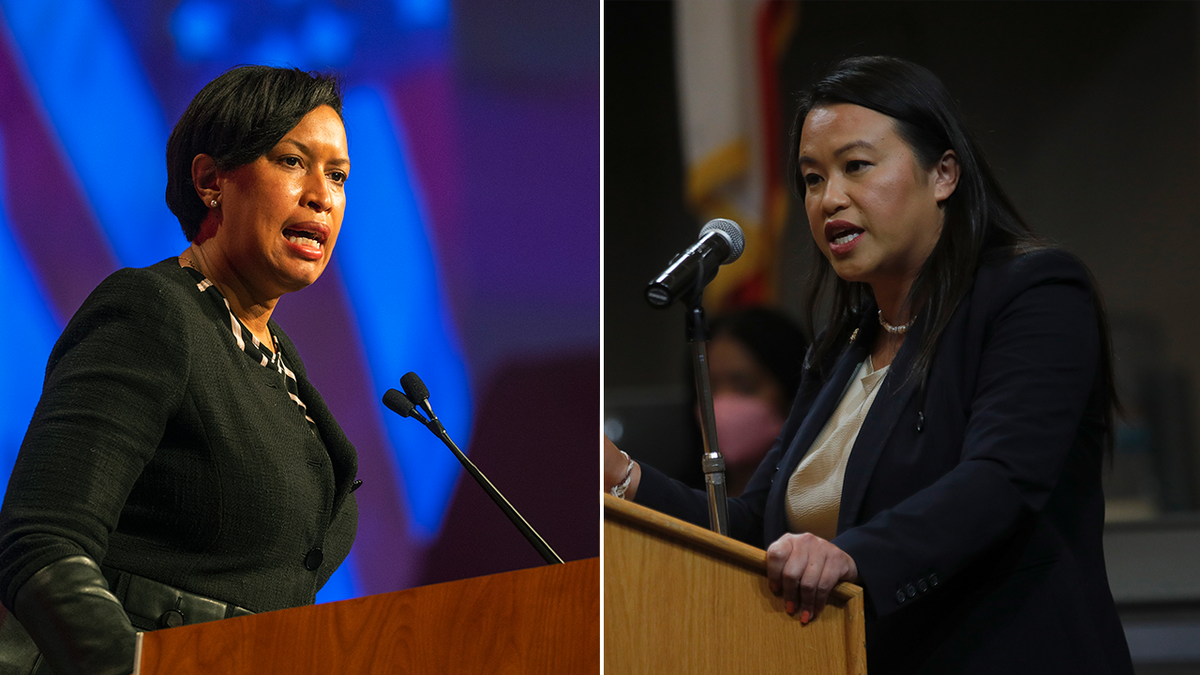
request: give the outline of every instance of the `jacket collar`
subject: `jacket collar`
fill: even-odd
[[[842,491],[837,530],[839,534],[858,524],[858,517],[878,459],[918,387],[915,383],[906,381],[923,336],[924,326],[921,316],[914,322],[893,361],[877,395],[864,420],[848,461]],[[917,419],[903,421],[917,425]]]
[[[918,316],[896,356],[857,437],[848,462],[842,492],[838,523],[838,533],[854,525],[862,504],[870,478],[882,448],[916,388],[913,384],[904,381],[923,335],[923,318]],[[808,409],[807,415],[790,441],[771,486],[764,515],[764,536],[767,546],[787,532],[786,509],[786,487],[790,477],[834,412],[851,378],[868,354],[880,328],[873,305],[863,313],[854,337],[836,360],[828,378]]]

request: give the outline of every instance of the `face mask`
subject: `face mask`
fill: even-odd
[[[713,403],[719,446],[728,466],[756,465],[771,448],[786,419],[771,405],[760,398],[736,394],[719,394],[714,397]]]

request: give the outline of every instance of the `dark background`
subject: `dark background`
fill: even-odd
[[[1195,262],[1200,241],[1200,87],[1198,83],[1197,4],[1178,2],[804,2],[799,5],[799,25],[781,66],[781,117],[790,127],[796,93],[841,57],[883,53],[916,61],[937,73],[961,104],[1001,182],[1031,226],[1081,257],[1092,269],[1111,316],[1120,392],[1127,411],[1106,485],[1109,520],[1106,545],[1110,576],[1140,672],[1195,672],[1200,660],[1200,540],[1195,513],[1200,483],[1195,438],[1199,408],[1194,391],[1200,360],[1200,273]],[[672,2],[606,2],[605,15],[604,368],[606,423],[620,422],[625,435],[620,447],[671,466],[698,462],[698,451],[681,443],[688,378],[681,309],[653,310],[641,299],[644,286],[678,252],[695,241],[700,222],[685,209],[673,51]],[[808,258],[808,227],[802,208],[793,201],[779,258],[782,308],[798,316],[798,286]]]

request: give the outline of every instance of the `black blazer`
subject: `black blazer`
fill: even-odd
[[[1101,353],[1095,298],[1086,268],[1069,254],[1051,249],[981,265],[971,291],[954,313],[939,342],[924,390],[905,379],[925,327],[918,316],[860,430],[845,471],[836,544],[854,558],[866,593],[868,665],[872,673],[1132,673],[1129,654],[1107,582],[1101,544],[1104,507],[1101,486],[1104,406],[1108,404],[1098,377]],[[787,481],[833,412],[850,377],[869,352],[878,324],[873,311],[864,314],[857,336],[829,366],[826,380],[807,367],[793,410],[774,449],[765,458],[742,497],[730,502],[731,535],[765,547],[786,533],[785,494]],[[644,465],[637,501],[706,526],[704,497]]]
[[[313,603],[317,591],[348,554],[355,535],[358,513],[353,491],[357,470],[356,452],[307,376],[294,345],[274,322],[269,323],[320,436],[314,436],[277,370],[262,367],[236,346],[227,309],[198,291],[195,279],[172,258],[145,269],[120,269],[95,289],[69,323],[50,356],[44,390],[17,459],[0,514],[0,600],[11,609],[17,591],[34,572],[59,559],[83,554],[104,565],[258,612]]]

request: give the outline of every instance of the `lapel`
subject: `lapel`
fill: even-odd
[[[331,514],[335,516],[346,496],[352,492],[353,483],[357,476],[357,455],[352,443],[348,440],[317,390],[308,380],[305,370],[299,356],[291,342],[277,325],[272,322],[272,329],[279,337],[280,347],[286,361],[296,376],[298,389],[300,397],[305,403],[308,413],[316,423],[326,452],[330,458],[334,474],[335,493]]]
[[[821,388],[795,434],[791,439],[773,480],[767,499],[767,508],[764,514],[764,532],[766,544],[772,543],[787,531],[785,504],[788,480],[837,406],[849,380],[867,355],[871,332],[870,324],[865,319],[860,322],[857,336],[843,351],[836,361],[827,382]],[[866,312],[866,316],[875,316],[870,312]]]
[[[863,503],[873,470],[881,453],[900,417],[918,387],[911,383],[902,384],[908,373],[923,335],[923,318],[918,317],[893,361],[877,395],[864,420],[851,452],[844,475],[837,530],[839,534],[856,525],[859,512]],[[914,418],[910,422],[915,425],[918,421]]]
[[[296,376],[299,394],[312,418],[316,422],[321,435],[321,441],[312,440],[319,445],[323,441],[324,451],[329,455],[334,473],[334,499],[331,513],[336,514],[342,502],[352,490],[358,467],[356,451],[339,426],[320,395],[307,379],[306,372],[298,353],[290,339],[272,319],[269,324],[270,331],[279,338],[279,346],[286,362]],[[189,289],[189,297],[194,297],[201,312],[212,320],[207,324],[233,352],[239,351],[229,326],[229,311],[220,295],[209,293],[197,293],[194,286],[205,277],[195,270],[179,266],[176,258],[172,257],[158,263],[155,267],[164,266],[173,280]],[[284,387],[279,374],[273,369],[254,365],[246,358],[234,358],[233,362],[251,379],[259,381],[263,386]]]
[[[883,447],[916,389],[911,383],[900,386],[915,355],[923,333],[923,322],[919,316],[897,355],[864,421],[851,452],[844,478],[838,521],[838,534],[854,525],[866,494],[866,488]],[[829,378],[816,397],[788,446],[770,490],[764,515],[764,538],[767,546],[787,532],[786,510],[786,489],[788,480],[826,424],[839,403],[849,381],[867,355],[879,328],[873,309],[865,312],[856,338],[843,352],[836,362]]]

